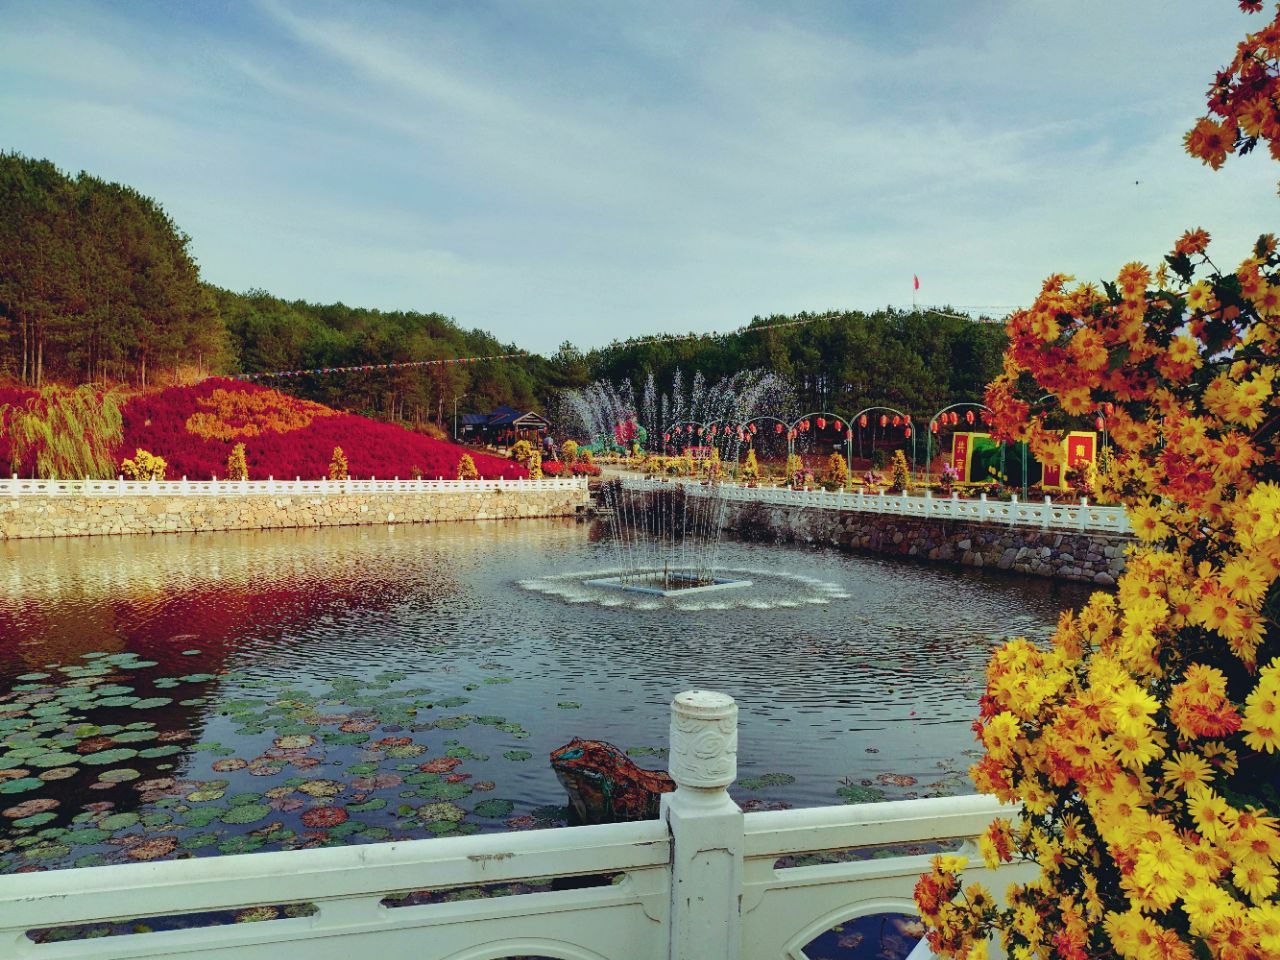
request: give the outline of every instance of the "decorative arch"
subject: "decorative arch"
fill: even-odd
[[[503,960],[515,956],[538,955],[563,960],[610,960],[610,958],[577,945],[563,941],[538,938],[518,938],[489,943],[464,949],[449,956],[446,960]]]
[[[960,401],[946,406],[933,415],[930,419],[926,436],[926,483],[931,482],[932,446],[932,438],[936,431],[939,420],[954,410],[965,408],[972,410],[980,410],[984,412],[983,417],[993,412],[990,407],[983,403],[974,401]]]
[[[869,416],[874,413],[882,413],[886,415],[895,415],[901,418],[901,429],[911,431],[903,439],[909,439],[911,444],[911,470],[915,471],[917,464],[917,457],[916,453],[917,435],[911,415],[899,409],[883,405],[874,405],[862,409],[847,418],[846,422],[850,430],[874,429],[874,424],[869,424],[867,428],[862,428],[859,421],[863,415]]]
[[[784,946],[786,960],[809,960],[803,948],[817,937],[839,924],[864,917],[882,914],[900,914],[919,916],[919,908],[911,898],[881,898],[844,906],[826,913],[812,920]]]

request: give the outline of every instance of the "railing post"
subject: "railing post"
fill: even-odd
[[[1044,497],[1044,504],[1042,516],[1042,529],[1049,529],[1052,514],[1051,497],[1047,493]]]
[[[662,796],[662,812],[673,838],[671,933],[670,960],[738,960],[741,940],[740,904],[744,840],[742,812],[725,789],[736,779],[737,705],[730,696],[712,691],[694,690],[676,694],[671,707],[669,772],[677,785],[676,791]]]

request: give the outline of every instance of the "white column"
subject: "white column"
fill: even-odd
[[[736,778],[737,706],[731,696],[711,691],[697,690],[678,693],[671,705],[669,772],[678,786],[675,792],[663,795],[662,809],[673,838],[671,945],[671,960],[739,960],[741,939],[740,900],[743,854],[743,814],[725,790]]]

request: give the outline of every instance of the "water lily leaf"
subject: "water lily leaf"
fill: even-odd
[[[140,750],[138,756],[145,758],[156,758],[173,755],[181,752],[182,748],[174,745],[163,745]]]
[[[573,701],[562,701],[557,703],[557,709],[580,709],[582,704]]]
[[[436,702],[436,706],[447,708],[456,708],[465,705],[471,701],[467,698],[459,697],[455,697],[444,698]]]
[[[44,770],[39,775],[40,779],[47,782],[55,781],[69,778],[76,775],[79,769],[71,767],[56,767]]]
[[[98,825],[101,829],[115,832],[126,829],[139,823],[140,819],[139,814],[132,812],[119,812],[121,813],[109,814],[98,821]]]
[[[112,738],[116,743],[139,742],[153,740],[159,735],[153,730],[126,730],[114,735]]]
[[[369,733],[346,733],[335,731],[326,731],[321,734],[321,737],[325,743],[337,745],[352,745],[361,744],[367,742],[370,738]]]
[[[488,677],[484,679],[484,683],[488,685],[504,684],[512,682],[512,678],[499,676],[497,677]]]
[[[132,704],[134,709],[152,709],[167,705],[173,702],[171,698],[163,697],[152,697],[138,700]]]
[[[128,707],[138,702],[139,698],[131,696],[116,696],[102,699],[98,701],[96,705],[102,707]]]
[[[221,842],[218,846],[219,851],[224,854],[242,854],[252,852],[259,849],[266,844],[264,839],[250,834],[231,837]]]
[[[23,856],[30,860],[39,860],[60,859],[67,856],[71,853],[71,847],[58,843],[45,843],[30,847],[23,851]]]
[[[96,828],[80,828],[71,831],[64,835],[65,840],[76,845],[82,846],[100,843],[109,838],[112,834],[107,830]]]
[[[380,797],[376,797],[362,803],[348,804],[346,809],[350,812],[355,812],[359,813],[379,810],[387,807],[387,800]]]
[[[193,648],[181,651],[182,656],[192,656],[199,655],[202,651]]]
[[[41,825],[55,819],[57,814],[53,812],[44,812],[11,821],[15,827],[27,828]]]
[[[41,754],[30,758],[27,763],[32,767],[46,768],[61,767],[81,761],[82,757],[76,754],[58,751]]]
[[[247,793],[243,794],[238,794],[230,798],[227,803],[231,806],[240,806],[260,802],[262,798],[262,794],[252,793]]]
[[[848,784],[837,789],[836,794],[849,804],[882,801],[886,795],[884,791],[875,788],[865,787],[855,784]]]
[[[504,758],[513,761],[525,761],[531,759],[533,755],[530,751],[524,750],[510,750],[503,754]]]
[[[0,783],[0,794],[14,794],[29,791],[45,785],[43,780],[35,778],[26,777],[21,779],[10,780]]]
[[[514,802],[504,799],[492,798],[481,801],[474,806],[473,811],[476,815],[488,818],[500,818],[508,816],[514,808]]]
[[[136,749],[120,747],[91,753],[79,758],[82,763],[93,765],[105,765],[131,759],[139,755]]]
[[[446,802],[439,802],[423,805],[416,811],[418,818],[427,823],[439,821],[456,822],[462,819],[465,815],[465,811],[454,803]]]
[[[105,771],[99,775],[99,780],[104,782],[113,783],[127,782],[140,778],[140,772],[132,768],[122,767]]]
[[[744,789],[755,790],[776,786],[782,786],[791,784],[795,782],[795,777],[789,774],[773,773],[767,773],[759,777],[751,778],[741,778],[736,781],[736,785]]]
[[[26,673],[28,674],[19,675],[16,679],[22,681],[33,681],[45,679],[51,676],[50,674],[41,672]]]
[[[211,846],[218,843],[219,835],[214,833],[204,832],[189,835],[181,840],[180,845],[183,849],[193,850],[200,849]]]
[[[270,814],[271,810],[267,804],[259,803],[246,803],[241,805],[231,807],[221,815],[222,822],[229,824],[247,824],[263,819]]]
[[[195,673],[182,676],[179,678],[182,682],[193,683],[207,682],[216,678],[214,674],[202,673]]]
[[[191,802],[195,803],[208,802],[220,799],[225,795],[225,788],[202,788],[186,794],[186,799]]]
[[[161,858],[169,855],[178,847],[178,838],[171,836],[160,836],[158,837],[150,837],[130,846],[125,849],[125,856],[136,861],[149,861]]]

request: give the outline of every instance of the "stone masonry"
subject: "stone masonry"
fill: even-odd
[[[831,545],[850,550],[911,557],[920,560],[1019,572],[1026,574],[1112,586],[1124,569],[1126,547],[1135,541],[1131,537],[1091,532],[1065,532],[1026,526],[934,519],[754,503],[730,502],[726,505],[724,527],[748,539],[763,539]]]
[[[76,496],[0,496],[0,539],[329,526],[573,516],[587,507],[588,495],[585,486],[580,489],[401,492],[312,495],[267,494]]]

